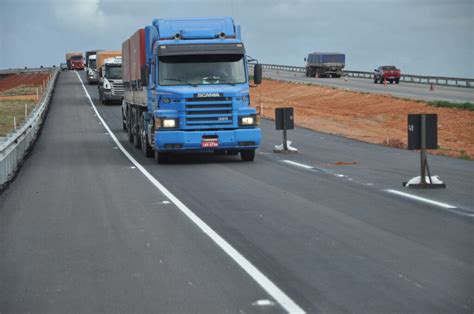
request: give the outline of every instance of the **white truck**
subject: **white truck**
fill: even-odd
[[[121,103],[124,95],[124,89],[122,77],[122,60],[121,55],[120,57],[106,58],[99,69],[99,81],[98,85],[99,93],[99,98],[102,104],[117,103]]]
[[[93,55],[89,55],[87,61],[86,73],[87,73],[86,77],[89,84],[90,85],[99,83],[98,72],[96,68],[96,56],[94,53]]]

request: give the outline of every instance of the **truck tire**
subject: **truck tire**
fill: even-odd
[[[377,84],[378,82],[377,78],[374,76],[374,84]]]
[[[241,158],[244,161],[253,161],[255,157],[255,151],[254,149],[252,150],[243,150],[240,152]]]
[[[154,152],[155,160],[158,164],[163,164],[169,161],[169,153],[161,152],[159,152],[155,150]]]
[[[399,79],[398,79],[394,81],[396,82],[394,83],[399,84]]]
[[[131,107],[129,106],[127,106],[127,112],[128,110],[127,119],[127,137],[129,142],[133,142],[132,126],[131,115]]]
[[[153,155],[153,150],[151,146],[149,145],[147,137],[145,130],[143,126],[143,121],[140,125],[141,144],[141,147],[145,157],[152,157]]]

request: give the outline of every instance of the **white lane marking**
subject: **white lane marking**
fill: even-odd
[[[275,304],[271,300],[261,299],[263,300],[258,300],[252,303],[252,305],[257,306],[274,306]]]
[[[118,140],[101,116],[93,102],[79,74],[76,72],[84,90],[95,112],[115,143],[123,153],[142,173],[148,180],[172,202],[195,224],[250,276],[272,297],[289,313],[305,313],[305,311],[301,308],[280,289],[248,260],[226,241],[175,196],[146,170],[142,165],[131,156]]]
[[[397,190],[387,189],[383,191],[402,196],[407,198],[434,205],[448,209],[454,209],[458,207],[449,204],[436,201],[421,197],[406,193]]]
[[[300,167],[307,169],[314,169],[314,167],[299,163],[288,160],[282,160],[282,162],[283,162],[294,165]]]

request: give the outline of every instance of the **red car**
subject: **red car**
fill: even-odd
[[[394,83],[399,84],[400,76],[400,70],[398,69],[394,66],[381,66],[377,68],[379,69],[375,69],[374,76],[374,83],[383,83],[385,79],[386,80],[391,83],[396,82]]]

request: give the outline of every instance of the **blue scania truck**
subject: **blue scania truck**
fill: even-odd
[[[240,153],[242,161],[253,161],[261,139],[261,133],[256,110],[250,106],[248,63],[244,45],[241,40],[240,29],[229,16],[221,18],[185,19],[155,19],[150,25],[138,30],[122,44],[122,60],[124,91],[122,107],[122,116],[123,128],[127,131],[128,139],[148,157],[154,156],[158,163],[169,161],[176,153],[210,151],[220,154],[236,155]],[[254,84],[261,84],[262,68],[257,63],[254,67]]]

